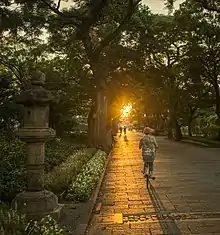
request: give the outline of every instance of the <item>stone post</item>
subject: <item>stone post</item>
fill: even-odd
[[[49,119],[49,104],[53,98],[50,92],[43,87],[45,80],[45,75],[38,71],[33,73],[30,87],[26,90],[22,92],[18,98],[17,103],[24,104],[24,113],[23,122],[20,129],[18,130],[17,135],[20,139],[26,142],[27,152],[26,166],[27,176],[27,190],[17,195],[13,201],[12,206],[20,212],[26,214],[30,218],[37,219],[49,214],[59,217],[60,206],[57,197],[51,192],[44,189],[44,148],[45,142],[55,136],[55,131],[49,127],[48,123]]]

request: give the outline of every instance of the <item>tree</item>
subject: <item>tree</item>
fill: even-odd
[[[180,124],[178,118],[180,112],[179,93],[183,83],[181,71],[180,61],[185,57],[185,52],[186,42],[182,39],[184,38],[180,28],[175,21],[175,18],[172,16],[157,16],[157,15],[153,17],[152,29],[150,33],[148,32],[148,37],[144,36],[147,34],[141,34],[140,41],[140,51],[142,51],[145,56],[145,67],[149,77],[151,77],[151,87],[154,87],[155,92],[162,95],[161,99],[165,99],[164,106],[166,103],[169,116],[168,135],[169,138],[173,138],[172,129],[174,128],[176,131],[176,139],[180,140],[181,138]],[[158,93],[158,88],[162,89],[163,92]]]
[[[136,41],[137,48],[134,47],[139,54],[139,59],[132,64],[133,68],[139,68],[139,72],[143,74],[142,76],[137,76],[140,82],[146,87],[144,104],[146,108],[142,112],[150,114],[151,118],[156,124],[160,122],[164,123],[168,114],[169,118],[168,127],[169,138],[173,138],[173,128],[175,131],[175,136],[176,140],[181,140],[182,136],[181,130],[181,126],[188,125],[189,133],[191,136],[191,125],[193,120],[199,115],[202,108],[210,107],[212,101],[210,84],[207,87],[207,80],[200,73],[202,69],[197,59],[198,55],[197,51],[201,51],[192,36],[191,31],[187,31],[185,22],[179,20],[178,13],[173,16],[157,16],[148,15],[146,9],[139,13],[140,22],[136,19],[137,23],[130,33],[134,36],[128,38]],[[150,21],[150,24],[145,23]]]
[[[191,48],[192,46],[195,48],[193,54],[194,59],[194,63],[197,67],[197,73],[200,78],[203,79],[206,86],[211,84],[213,94],[215,98],[215,105],[216,115],[218,116],[218,120],[220,120],[220,92],[219,85],[220,67],[220,63],[219,56],[220,48],[219,19],[219,15],[208,12],[201,8],[199,4],[191,4],[191,1],[187,1],[182,6],[180,10],[177,14],[178,19],[183,22],[187,17],[188,21],[190,18],[190,24],[184,23],[185,31],[188,31],[189,39],[191,43]]]
[[[214,12],[220,13],[220,1],[218,0],[211,0],[213,1],[205,0],[196,0],[196,2],[200,4],[203,8],[208,10]]]
[[[89,132],[93,139],[95,139],[98,146],[104,146],[103,137],[107,135],[106,130],[106,122],[107,116],[105,112],[103,114],[101,119],[100,113],[107,109],[105,107],[107,102],[106,95],[106,85],[105,76],[103,76],[99,63],[105,55],[104,50],[111,42],[117,38],[126,24],[132,16],[140,0],[114,1],[109,5],[106,0],[100,1],[79,1],[74,3],[76,7],[75,10],[73,7],[68,10],[60,10],[61,1],[59,0],[57,4],[52,1],[42,0],[35,2],[23,0],[25,1],[21,1],[26,7],[31,5],[38,11],[42,5],[54,13],[57,17],[52,16],[48,18],[48,12],[46,15],[46,22],[50,22],[59,21],[63,26],[68,25],[74,26],[76,30],[76,38],[80,40],[84,47],[88,61],[92,70],[95,83],[96,95],[93,108],[91,109],[92,113],[88,116],[94,118],[93,123],[96,125],[90,125],[91,129]],[[173,2],[170,0],[169,3]]]
[[[123,1],[119,3],[118,1],[111,4],[107,4],[107,1],[79,2],[79,6],[78,10],[71,10],[67,12],[61,12],[59,8],[60,1],[56,6],[52,3],[45,0],[40,0],[43,3],[61,19],[63,25],[70,24],[76,28],[76,38],[80,40],[84,47],[88,62],[92,71],[95,84],[96,96],[94,100],[94,104],[89,115],[89,123],[93,122],[93,125],[89,125],[89,135],[91,135],[90,139],[95,140],[96,145],[105,149],[109,149],[105,142],[103,141],[108,134],[106,129],[107,123],[107,115],[106,110],[107,106],[106,85],[106,78],[99,63],[103,55],[104,57],[103,49],[111,43],[120,33],[125,25],[130,19],[140,0],[128,0],[126,6]],[[109,20],[114,20],[114,24],[109,25]],[[113,6],[116,10],[113,11],[113,14],[108,14],[113,10]],[[106,34],[107,30],[111,32]],[[125,11],[125,15],[121,13]],[[101,29],[100,26],[104,26]],[[123,15],[123,17],[119,16]]]
[[[3,34],[0,40],[0,61],[1,87],[1,100],[0,105],[1,113],[0,111],[1,121],[0,127],[1,129],[1,133],[10,134],[15,128],[17,126],[20,119],[20,111],[19,113],[20,106],[15,103],[15,97],[19,94],[20,90],[24,88],[27,84],[31,70],[36,66],[37,58],[43,55],[44,47],[38,40],[34,39],[29,40],[21,36],[10,34]]]

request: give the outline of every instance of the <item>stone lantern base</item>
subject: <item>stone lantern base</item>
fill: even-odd
[[[37,220],[47,215],[51,215],[54,219],[59,220],[60,212],[62,208],[62,205],[58,204],[58,199],[56,195],[49,191],[45,190],[43,191],[35,192],[31,192],[25,191],[21,193],[16,196],[12,203],[12,207],[17,210],[21,213],[27,215],[28,219],[35,219]]]

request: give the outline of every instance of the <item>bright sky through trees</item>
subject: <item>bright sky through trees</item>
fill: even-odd
[[[169,11],[165,8],[164,1],[165,0],[142,0],[142,3],[147,5],[151,9],[153,13],[160,14],[167,14],[168,12]],[[71,4],[73,3],[71,1],[67,2],[63,1],[62,0],[61,7],[67,7]],[[179,8],[179,4],[183,2],[185,0],[176,0],[176,2],[174,4],[175,9],[178,9]]]

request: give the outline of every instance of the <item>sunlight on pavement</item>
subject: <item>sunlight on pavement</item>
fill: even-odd
[[[147,191],[146,186],[146,182],[141,172],[143,164],[140,150],[138,148],[138,142],[142,135],[141,133],[127,132],[127,142],[122,136],[117,138],[117,142],[113,150],[113,154],[108,166],[102,187],[86,234],[91,235],[148,235],[181,234],[186,235],[191,234],[205,234],[207,235],[220,234],[220,206],[219,202],[220,190],[220,176],[219,172],[220,164],[220,150],[215,150],[205,149],[183,144],[170,142],[162,137],[157,137],[159,148],[155,162],[155,172],[156,180],[152,182],[150,189]],[[212,169],[212,177],[209,169]],[[191,164],[191,162],[196,162],[196,164]]]

